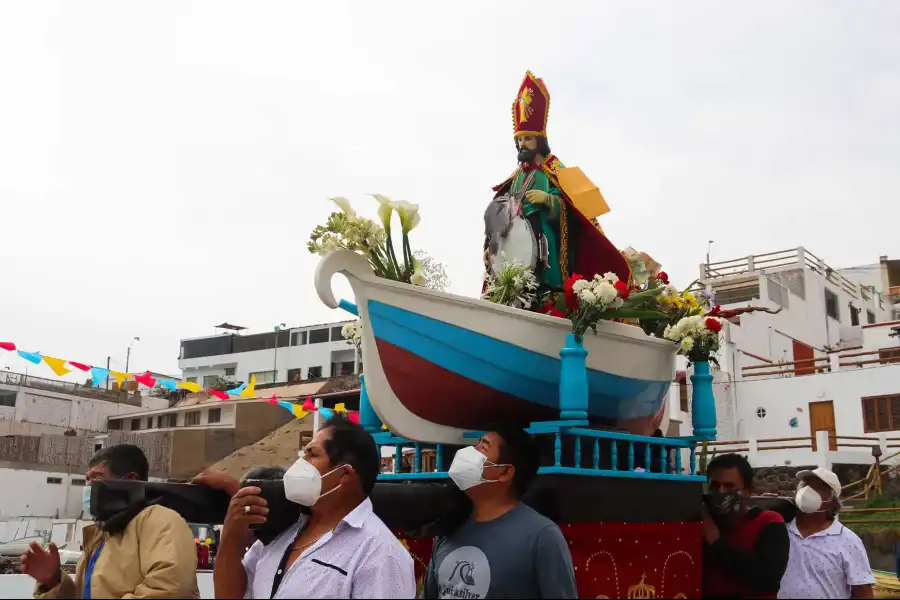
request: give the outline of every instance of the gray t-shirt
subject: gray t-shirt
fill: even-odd
[[[558,526],[522,503],[497,519],[486,522],[469,521],[450,537],[436,540],[422,591],[422,598],[578,598],[570,552],[566,542]]]

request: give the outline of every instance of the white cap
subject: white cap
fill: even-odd
[[[812,477],[818,478],[830,487],[834,493],[835,498],[840,498],[841,494],[841,484],[836,474],[829,470],[822,468],[818,468],[813,470],[805,470],[797,473],[797,478],[803,482]]]

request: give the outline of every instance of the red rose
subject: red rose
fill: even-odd
[[[660,272],[655,278],[661,281],[665,284],[667,285],[669,284],[669,280],[668,276],[666,272]]]
[[[560,310],[556,306],[553,300],[549,299],[543,306],[540,311],[541,313],[560,318],[566,318],[566,315]]]
[[[719,305],[715,305],[707,314],[708,317],[714,317],[719,315],[721,311],[721,306]]]
[[[705,321],[706,328],[714,333],[718,333],[722,327],[721,323],[718,319],[712,318],[707,318]]]
[[[564,284],[564,295],[565,303],[570,312],[574,312],[578,310],[579,300],[573,288],[575,282],[585,278],[579,274],[574,274],[566,280]]]
[[[615,289],[618,291],[619,295],[623,300],[627,300],[630,295],[630,291],[627,284],[621,280],[617,280],[614,285]]]

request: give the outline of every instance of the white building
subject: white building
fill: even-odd
[[[195,382],[205,387],[211,387],[221,378],[239,382],[249,382],[253,374],[258,384],[289,382],[330,377],[354,373],[357,356],[355,347],[342,338],[342,326],[350,321],[332,323],[284,329],[280,331],[246,335],[230,332],[212,336],[182,339],[178,365],[186,381]]]
[[[816,432],[828,432],[830,462],[871,462],[871,443],[881,443],[885,455],[892,453],[891,442],[900,443],[900,338],[895,332],[900,331],[900,262],[882,257],[878,264],[836,270],[802,248],[701,265],[701,283],[724,309],[759,306],[781,311],[776,314],[758,312],[734,317],[726,330],[720,358],[722,368],[714,380],[717,409],[719,440],[736,442],[719,448],[723,451],[745,449],[755,466],[816,463],[824,449],[817,449]],[[672,387],[668,415],[683,435],[690,435],[689,385],[684,378]]]

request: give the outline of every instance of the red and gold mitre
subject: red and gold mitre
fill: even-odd
[[[514,130],[514,136],[518,137],[523,135],[546,136],[546,130],[550,100],[550,95],[542,80],[528,71],[524,78],[512,107]]]

